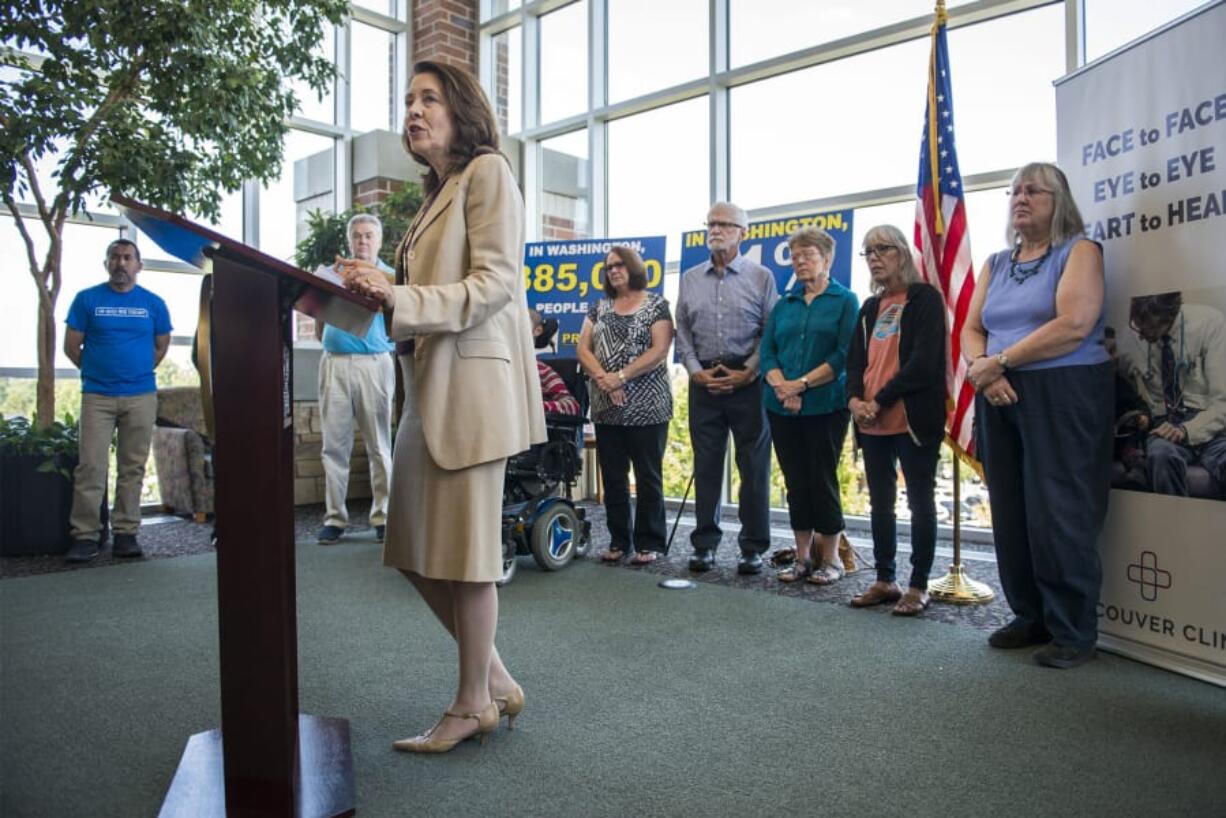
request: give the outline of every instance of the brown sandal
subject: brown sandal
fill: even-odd
[[[930,605],[930,599],[923,591],[918,594],[913,594],[910,589],[904,597],[896,604],[892,611],[892,615],[912,617],[916,616],[925,610]]]
[[[852,598],[849,603],[850,607],[861,608],[872,607],[880,604],[897,602],[902,596],[902,591],[896,586],[884,590],[880,586],[872,585],[864,592]]]
[[[602,553],[600,558],[602,562],[611,563],[621,562],[625,557],[625,551],[618,549],[609,549]]]

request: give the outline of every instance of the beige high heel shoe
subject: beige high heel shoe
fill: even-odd
[[[480,713],[460,714],[447,711],[443,715],[463,719],[474,719],[478,724],[474,732],[456,739],[435,738],[432,734],[438,728],[437,724],[424,734],[412,738],[394,741],[393,746],[397,751],[419,753],[446,753],[462,742],[475,736],[479,738],[479,743],[483,746],[489,735],[497,728],[500,718],[500,711],[496,702],[492,701]]]
[[[525,700],[523,688],[517,685],[514,689],[505,694],[493,697],[493,702],[498,706],[499,716],[506,715],[508,719],[508,730],[514,729],[514,721],[523,709]]]

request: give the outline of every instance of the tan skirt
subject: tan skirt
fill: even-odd
[[[501,509],[506,458],[459,470],[445,470],[430,457],[415,404],[413,355],[398,356],[404,380],[405,403],[395,440],[383,561],[386,565],[435,579],[474,582],[494,582],[502,577]]]

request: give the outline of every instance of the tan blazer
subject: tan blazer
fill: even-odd
[[[419,214],[397,252],[397,280],[409,282],[394,288],[395,303],[388,331],[395,341],[415,338],[415,400],[429,454],[441,468],[456,470],[514,455],[546,439],[542,402],[522,275],[523,241],[523,200],[505,159],[497,154],[480,155],[445,182],[429,208]]]

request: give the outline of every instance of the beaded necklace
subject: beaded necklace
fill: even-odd
[[[1050,243],[1044,253],[1037,259],[1027,262],[1019,262],[1017,258],[1021,248],[1014,250],[1010,257],[1010,264],[1009,277],[1018,284],[1023,284],[1037,273],[1052,252],[1053,247]]]

